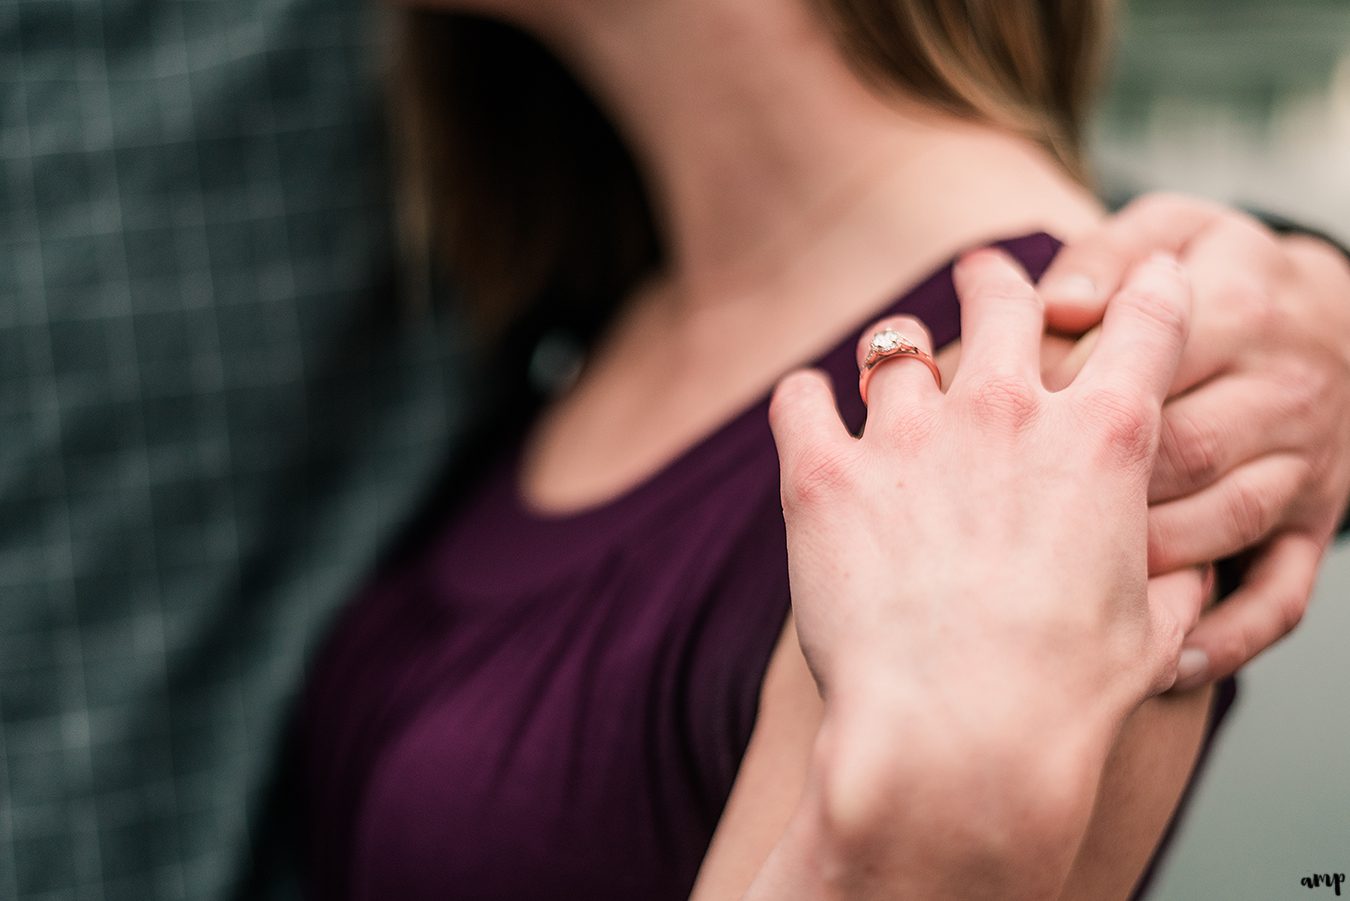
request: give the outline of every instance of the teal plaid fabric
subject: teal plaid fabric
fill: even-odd
[[[391,245],[373,69],[371,5],[352,0],[0,0],[0,826],[0,899],[223,899],[238,893],[251,858],[284,721],[309,649],[440,472],[460,425],[463,393],[449,324],[423,306],[398,302],[390,291]]]

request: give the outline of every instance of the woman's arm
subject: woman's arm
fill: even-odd
[[[1047,897],[1064,883],[1091,818],[1102,772],[1127,716],[1149,695],[1169,685],[1181,634],[1198,613],[1198,576],[1190,572],[1159,581],[1146,593],[1146,491],[1160,408],[1184,335],[1185,292],[1175,266],[1157,263],[1146,268],[1114,306],[1097,353],[1072,388],[1051,396],[1039,387],[1037,350],[1042,322],[1036,295],[1004,259],[983,253],[961,267],[966,362],[946,398],[935,390],[922,367],[893,364],[877,372],[868,434],[857,443],[843,435],[824,385],[806,375],[784,383],[772,412],[782,460],[794,601],[801,646],[827,702],[795,813],[756,885],[774,897],[985,896],[997,882],[1002,896]],[[779,759],[756,738],[723,826],[744,815],[743,797]],[[735,855],[721,830],[697,892],[712,898]],[[777,695],[772,671],[765,690],[765,732],[783,728],[769,709]]]
[[[1211,693],[1210,689],[1150,698],[1127,722],[1108,759],[1091,820],[1061,897],[1089,901],[1127,897],[1159,842],[1192,771],[1205,728]],[[733,791],[691,897],[696,901],[743,898],[785,832],[805,788],[811,752],[824,707],[798,646],[794,624],[788,623],[767,672],[754,734]],[[811,857],[814,837],[801,831],[781,843],[771,869],[765,870],[757,889],[769,898],[789,897],[777,885],[807,887],[821,865]]]
[[[1211,690],[1204,688],[1180,694],[1168,694],[1148,700],[1127,722],[1110,755],[1086,836],[1061,897],[1086,901],[1127,897],[1157,847],[1191,774],[1204,733],[1211,702]],[[742,898],[785,831],[805,786],[812,746],[824,710],[818,689],[801,653],[794,624],[789,622],[781,636],[764,679],[755,729],[730,798],[692,894],[694,901]],[[784,847],[780,848],[773,875],[791,884],[802,886],[816,865]],[[1049,335],[1042,341],[1042,361],[1056,366],[1072,352],[1072,343]],[[954,345],[937,358],[948,382],[955,371],[959,349]]]
[[[835,883],[853,897],[883,895],[896,885],[927,897],[1048,897],[1063,884],[1089,822],[1106,760],[1128,716],[1173,681],[1181,639],[1200,613],[1197,574],[1184,572],[1147,584],[1147,489],[1159,436],[1160,410],[1178,366],[1189,319],[1189,292],[1175,261],[1153,260],[1138,269],[1109,307],[1096,348],[1072,383],[1054,394],[1041,386],[1039,348],[1044,323],[1039,298],[1020,272],[999,254],[984,251],[964,260],[955,273],[962,300],[963,359],[947,395],[938,391],[921,367],[894,364],[879,369],[873,379],[867,433],[858,442],[843,437],[824,383],[806,376],[784,382],[771,415],[780,450],[794,606],[802,649],[827,702],[803,813],[822,833]]]
[[[1231,554],[1264,537],[1264,564],[1216,614],[1206,616],[1191,641],[1208,652],[1209,667],[1189,680],[1195,685],[1229,672],[1288,630],[1304,606],[1326,524],[1344,513],[1350,482],[1350,435],[1345,429],[1350,367],[1350,270],[1334,248],[1300,237],[1278,238],[1230,209],[1183,197],[1153,194],[1066,248],[1043,283],[1051,325],[1071,334],[1100,322],[1105,297],[1117,288],[1129,267],[1156,249],[1178,252],[1192,274],[1197,309],[1192,325],[1193,362],[1183,365],[1183,384],[1164,410],[1163,442],[1151,492],[1159,502],[1161,530],[1180,534],[1168,552],[1201,558]],[[1210,706],[1209,691],[1193,691],[1149,700],[1126,724],[1109,759],[1090,827],[1066,887],[1066,897],[1124,898],[1154,848],[1188,778]],[[766,680],[757,730],[695,894],[700,898],[739,897],[784,827],[803,784],[808,741],[820,719],[820,703],[794,640],[780,647]],[[1306,472],[1296,493],[1275,491],[1240,464],[1262,455],[1280,455]],[[1069,381],[1091,345],[1089,340],[1047,379],[1057,385]],[[1047,337],[1043,357],[1053,370],[1067,345]],[[1095,286],[1095,296],[1084,298],[1062,288],[1086,281]],[[1167,499],[1189,495],[1200,502],[1168,509]],[[1301,367],[1305,377],[1290,380],[1290,367]]]

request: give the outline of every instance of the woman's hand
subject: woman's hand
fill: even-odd
[[[1045,391],[1040,380],[1041,301],[1023,273],[1002,254],[983,250],[964,259],[955,273],[962,299],[963,349],[960,371],[944,396],[925,367],[903,359],[881,364],[870,383],[868,428],[859,440],[845,433],[825,380],[805,372],[782,382],[769,412],[780,453],[794,611],[801,645],[826,700],[826,719],[818,742],[816,796],[826,832],[863,854],[876,836],[887,837],[873,871],[920,891],[956,873],[1008,898],[1025,889],[1035,896],[1068,871],[1114,732],[1138,703],[1173,684],[1182,637],[1199,616],[1200,575],[1190,570],[1147,586],[1147,497],[1164,402],[1189,328],[1189,291],[1177,263],[1160,257],[1140,266],[1108,307],[1100,340],[1078,377],[1060,392]],[[905,812],[919,794],[944,793],[949,822],[906,823]],[[927,335],[911,320],[887,323],[927,349]],[[1008,830],[1045,838],[1033,855]],[[912,804],[931,812],[944,804]]]
[[[1305,612],[1320,559],[1350,499],[1350,268],[1337,248],[1304,236],[1279,237],[1250,217],[1213,203],[1171,195],[1149,195],[1064,249],[1042,282],[1052,328],[1076,333],[1097,325],[1107,298],[1132,263],[1158,251],[1178,253],[1195,288],[1192,336],[1164,413],[1163,438],[1151,485],[1151,561],[1155,573],[1252,550],[1241,588],[1223,603],[1206,612],[1189,638],[1178,687],[1189,688],[1229,674],[1289,632]],[[1071,379],[1078,358],[1072,355],[1046,382]]]

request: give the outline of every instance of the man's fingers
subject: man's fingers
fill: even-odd
[[[1044,330],[1043,307],[1035,289],[1020,266],[1000,250],[984,249],[965,255],[954,269],[954,280],[960,298],[962,326],[962,363],[957,376],[958,381],[975,372],[1022,378],[1029,384],[1039,384],[1040,343]]]
[[[790,374],[781,380],[774,391],[769,410],[769,419],[779,456],[784,496],[803,488],[810,491],[822,480],[828,481],[832,473],[837,473],[854,443],[840,419],[829,380],[819,371],[802,370]]]
[[[1290,532],[1275,536],[1255,557],[1241,587],[1221,603],[1207,611],[1187,637],[1175,689],[1186,690],[1229,675],[1287,634],[1298,624],[1306,610],[1325,545],[1309,535]]]
[[[1186,567],[1179,570],[1151,577],[1148,584],[1149,604],[1156,609],[1165,612],[1170,621],[1179,625],[1184,634],[1189,634],[1199,620],[1209,586],[1209,582],[1205,567]]]
[[[1205,229],[1229,213],[1222,207],[1209,201],[1166,194],[1150,194],[1136,200],[1092,231],[1076,239],[1062,250],[1040,281],[1039,288],[1045,301],[1047,326],[1053,330],[1077,334],[1101,321],[1108,299],[1116,293],[1130,268],[1157,251],[1179,255],[1188,243]]]
[[[1274,454],[1251,461],[1236,468],[1214,484],[1192,495],[1151,507],[1149,511],[1149,572],[1165,572],[1235,555],[1255,545],[1277,528],[1291,502],[1299,493],[1307,474],[1306,461],[1294,455]]]
[[[1207,587],[1206,578],[1200,567],[1189,567],[1150,578],[1148,585],[1148,602],[1154,620],[1161,625],[1160,634],[1171,634],[1174,628],[1181,636],[1189,633],[1198,621],[1204,603]],[[1175,680],[1176,674],[1174,669],[1169,668],[1163,675],[1163,679],[1155,690],[1160,692],[1168,689]],[[1180,648],[1163,648],[1166,653],[1180,652]]]
[[[1164,405],[1162,435],[1149,489],[1149,503],[1157,504],[1191,495],[1212,484],[1245,461],[1298,446],[1305,430],[1288,414],[1280,398],[1270,396],[1278,389],[1260,374],[1221,376],[1171,401]]]
[[[1167,395],[1180,360],[1189,330],[1191,299],[1188,278],[1174,258],[1158,254],[1136,268],[1108,305],[1099,338],[1072,387],[1089,388],[1126,387],[1132,390],[1142,390],[1148,399],[1160,406]]]
[[[1276,313],[1275,288],[1279,281],[1282,252],[1276,237],[1257,221],[1231,212],[1192,240],[1179,257],[1190,278],[1195,300],[1191,331],[1193,339],[1174,380],[1173,394],[1181,393],[1210,378],[1249,351],[1253,336],[1270,334]]]

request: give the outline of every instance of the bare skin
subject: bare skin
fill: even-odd
[[[1190,636],[1180,684],[1191,687],[1231,674],[1292,630],[1305,613],[1323,554],[1345,513],[1350,490],[1350,263],[1337,247],[1303,235],[1277,236],[1245,214],[1193,198],[1161,194],[1144,196],[1060,253],[1041,287],[1050,325],[1075,334],[1099,322],[1104,297],[1117,286],[1128,261],[1150,252],[1175,253],[1188,271],[1197,303],[1188,352],[1166,408],[1163,442],[1150,490],[1151,565],[1158,571],[1250,550],[1250,564],[1239,590],[1204,617]]]
[[[651,186],[671,264],[630,299],[574,390],[545,415],[528,444],[521,491],[535,508],[560,513],[600,504],[646,478],[732,414],[766,392],[783,372],[836,343],[919,276],[960,250],[996,238],[1043,230],[1069,240],[1098,226],[1102,210],[1029,141],[944,116],[908,98],[879,98],[857,80],[805,5],[788,0],[615,3],[598,0],[473,0],[461,5],[507,18],[549,42],[599,97],[631,144]],[[1148,701],[1125,725],[1111,753],[1091,822],[1064,893],[1067,898],[1125,896],[1161,832],[1194,761],[1208,700],[1207,690]],[[695,891],[697,898],[740,897],[785,829],[802,788],[823,707],[789,622],[766,677],[756,733]],[[1068,343],[1047,337],[1042,356],[1047,369],[1067,356]],[[960,348],[950,348],[941,359],[949,374]]]
[[[775,84],[784,100],[772,103],[751,86],[746,97],[732,97],[736,75],[657,64],[607,81],[633,90],[612,100],[641,147],[653,148],[643,161],[656,178],[676,260],[670,269],[632,298],[571,392],[548,411],[528,443],[521,490],[533,507],[554,512],[582,509],[621,494],[772,387],[783,372],[833,345],[916,279],[959,250],[998,237],[1044,230],[1069,239],[1101,220],[1099,206],[1031,143],[979,125],[952,120],[913,104],[882,102],[858,85],[820,33],[779,72],[771,60],[786,57],[772,35],[764,47],[723,48],[738,55],[735,72],[755,71]],[[1106,774],[1093,821],[1065,897],[1101,898],[1127,895],[1159,837],[1194,763],[1207,709],[1207,690],[1148,702],[1123,730]],[[768,671],[755,735],[694,893],[697,900],[741,897],[786,826],[799,796],[823,706],[789,624]],[[700,108],[683,110],[683,97],[704,97],[700,84],[726,104],[741,101],[752,109],[724,117]],[[822,121],[819,128],[776,127],[789,97],[797,114]],[[1047,336],[1043,354],[1048,367],[1068,352],[1069,342]],[[672,89],[668,77],[682,85],[669,110],[656,100]],[[939,357],[950,376],[960,353],[955,345]],[[588,65],[593,69],[639,61],[604,57]],[[790,29],[799,44],[812,32],[799,20]],[[701,117],[702,128],[682,128],[683,117]],[[693,19],[663,29],[698,31]],[[756,54],[753,67],[739,53]]]
[[[1153,698],[1129,720],[1111,754],[1092,821],[1063,897],[1097,899],[1127,896],[1158,841],[1193,768],[1205,723],[1211,691],[1205,689]],[[765,678],[757,725],[734,789],[691,898],[702,900],[742,897],[786,827],[805,785],[811,748],[823,713],[823,704],[799,646],[793,622],[787,622]],[[543,437],[531,442],[532,466],[522,489],[535,505],[556,511],[600,504],[642,480],[642,474],[618,480],[614,472],[632,471],[633,459],[648,459],[646,473],[654,472],[671,454],[692,443],[707,429],[694,425],[680,435],[653,422],[651,442],[623,451],[606,450],[603,435],[589,453],[572,455],[563,441],[551,446]],[[635,384],[618,371],[609,387],[639,408],[650,409],[650,397],[666,396],[658,364],[649,383]],[[546,428],[565,428],[569,415],[596,417],[597,422],[614,421],[602,406],[570,413],[590,379],[550,414]],[[1062,338],[1046,337],[1043,354],[1048,368],[1067,355],[1071,345]],[[957,342],[936,356],[947,382],[954,375],[961,348]],[[687,414],[694,423],[708,409],[695,406]],[[591,486],[592,492],[582,499],[577,486]],[[634,352],[651,346],[639,337]],[[720,396],[715,392],[704,391],[704,400]],[[764,383],[748,391],[763,392]]]
[[[841,427],[827,381],[797,372],[778,385],[768,414],[779,452],[791,583],[799,644],[826,702],[802,802],[749,893],[752,898],[977,898],[1044,899],[1064,893],[1091,822],[1107,762],[1128,718],[1174,681],[1182,639],[1200,616],[1203,584],[1194,570],[1147,579],[1147,487],[1161,432],[1161,407],[1182,356],[1191,319],[1190,286],[1177,260],[1161,256],[1141,264],[1109,304],[1098,344],[1071,383],[1052,393],[1041,384],[1042,301],[1016,265],[995,251],[965,255],[953,274],[960,297],[965,358],[944,396],[919,366],[891,364],[873,374],[866,432],[856,439]],[[897,317],[884,323],[929,344],[921,323]],[[943,565],[952,547],[974,550],[957,565]]]

